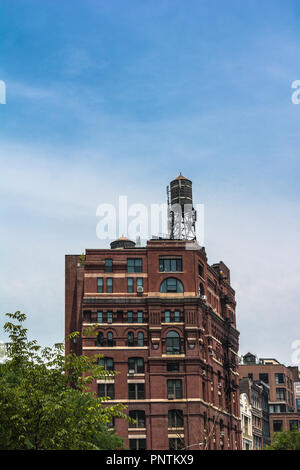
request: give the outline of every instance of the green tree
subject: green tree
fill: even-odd
[[[274,438],[272,444],[266,447],[267,450],[300,450],[300,432],[295,426],[292,430],[288,431],[277,432],[274,434]]]
[[[98,365],[99,354],[91,357],[64,354],[64,344],[60,343],[51,348],[41,348],[36,341],[28,341],[27,330],[23,326],[26,316],[18,310],[15,314],[6,313],[10,320],[4,324],[4,329],[9,335],[10,340],[6,346],[7,360],[0,365],[0,449],[16,450],[21,449],[82,450],[119,449],[123,447],[123,440],[107,427],[114,417],[129,419],[124,413],[125,406],[120,403],[115,405],[103,404],[108,399],[95,397],[87,388],[94,380],[111,378],[114,372],[105,371],[103,367]],[[69,341],[80,335],[75,331],[65,340]],[[86,330],[83,334],[92,333]]]

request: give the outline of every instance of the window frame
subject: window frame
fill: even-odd
[[[104,291],[104,286],[103,277],[97,277],[97,293],[103,293]]]
[[[115,396],[115,390],[114,383],[99,383],[97,389],[97,396],[100,397],[110,397],[111,400],[114,400]],[[102,394],[101,390],[103,387],[104,391]]]
[[[113,293],[113,278],[111,277],[107,277],[106,280],[106,293]]]
[[[176,355],[181,354],[181,338],[178,332],[173,330],[167,332],[166,337],[166,354],[171,355]]]
[[[182,381],[181,379],[167,379],[167,392],[168,400],[170,396],[173,395],[175,396],[175,399],[179,399],[183,398],[183,394]]]
[[[131,423],[129,424],[129,428],[136,429],[145,429],[146,427],[146,414],[144,410],[130,410],[129,413],[129,417],[135,420],[137,422],[135,423]]]
[[[143,272],[143,259],[141,258],[127,258],[127,272],[130,273],[138,273]]]
[[[112,258],[106,258],[105,261],[105,272],[108,273],[112,273],[113,271],[113,262]]]
[[[184,286],[181,280],[178,279],[174,277],[169,277],[164,279],[161,283],[160,288],[160,292],[163,293],[173,293],[171,294],[178,293],[184,293]]]
[[[145,383],[143,382],[135,382],[131,383],[128,383],[128,399],[131,400],[141,400],[145,399]],[[129,390],[133,388],[135,390]]]
[[[183,272],[182,265],[182,257],[160,257],[159,260],[159,272],[173,273],[174,272]]]
[[[134,293],[134,278],[132,277],[128,277],[127,280],[127,293]]]

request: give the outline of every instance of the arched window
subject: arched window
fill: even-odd
[[[97,336],[97,346],[101,346],[100,347],[104,345],[104,341],[103,334],[102,332],[99,332]]]
[[[175,278],[170,277],[170,278],[165,279],[161,284],[160,288],[160,292],[165,293],[183,293],[184,291],[183,285],[181,281]]]
[[[171,331],[167,333],[166,338],[166,350],[167,354],[180,354],[181,350],[180,339],[180,337],[178,333],[174,331]]]
[[[110,371],[114,371],[114,362],[113,358],[105,357],[104,358],[100,358],[98,361],[98,365],[104,367],[105,370]]]
[[[143,332],[138,332],[138,346],[144,346],[144,336]]]
[[[129,332],[128,335],[127,346],[134,346],[134,334],[133,332]]]
[[[113,347],[114,345],[114,337],[112,332],[108,332],[107,335],[107,346],[109,347]]]

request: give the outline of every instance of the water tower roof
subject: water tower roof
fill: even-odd
[[[188,180],[188,179],[184,177],[181,173],[181,171],[178,177],[174,179],[174,181],[177,180]]]

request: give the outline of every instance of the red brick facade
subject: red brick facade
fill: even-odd
[[[274,359],[259,359],[257,363],[239,364],[239,371],[240,377],[250,377],[253,381],[262,380],[270,386],[269,399],[269,416],[271,440],[273,440],[274,432],[288,430],[295,424],[300,428],[300,413],[296,413],[295,407],[294,384],[295,378],[297,381],[297,377],[294,372],[299,369],[287,367]]]
[[[188,241],[160,239],[148,241],[147,246],[143,247],[86,250],[84,266],[79,266],[79,255],[66,255],[66,307],[65,316],[66,334],[92,324],[97,324],[98,341],[93,337],[83,337],[82,342],[72,343],[71,349],[77,353],[89,355],[101,352],[118,373],[110,385],[109,392],[113,399],[109,403],[122,402],[128,406],[128,412],[140,411],[141,420],[133,427],[123,420],[117,418],[114,424],[117,433],[123,437],[127,446],[157,450],[175,447],[198,449],[241,449],[241,437],[239,413],[238,364],[238,333],[236,329],[234,292],[230,285],[230,272],[223,262],[212,266],[208,265],[205,250]],[[96,393],[103,393],[104,384],[94,384],[91,388]],[[131,358],[139,358],[138,362],[127,361]],[[140,260],[134,268],[135,263],[134,259]]]

